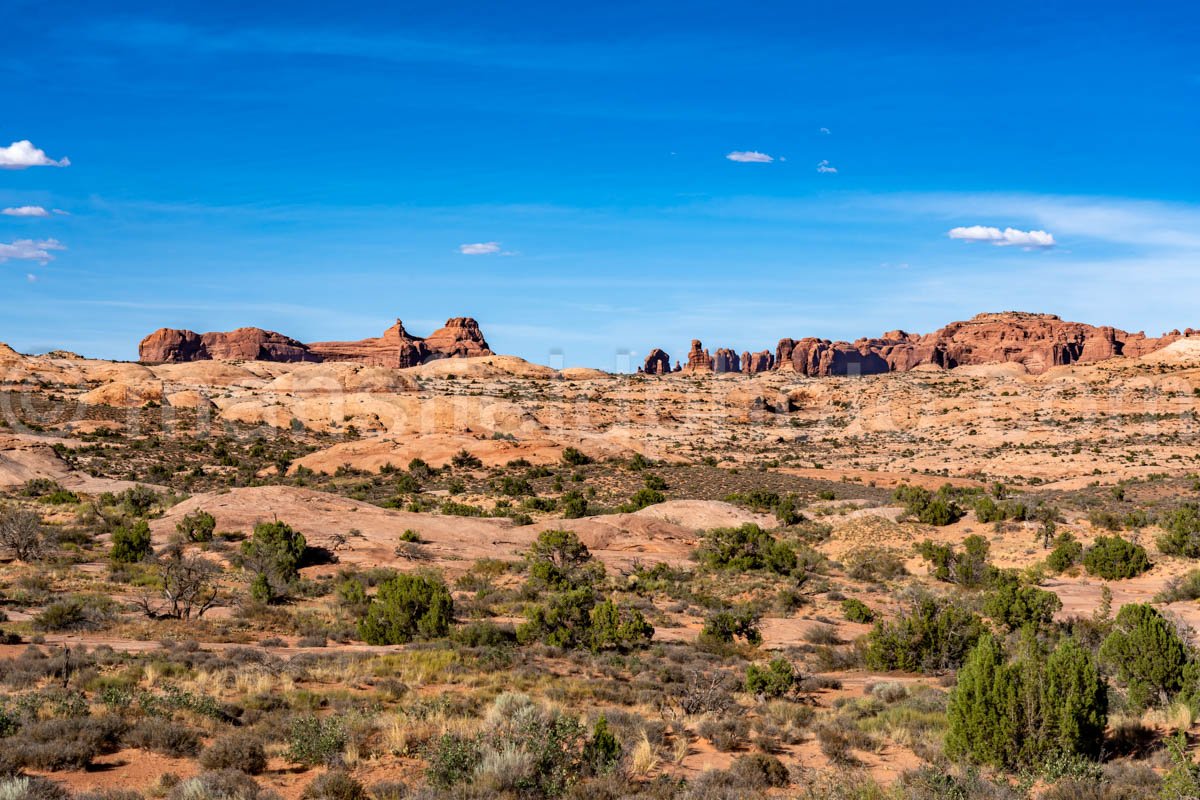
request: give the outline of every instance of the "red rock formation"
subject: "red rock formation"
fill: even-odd
[[[708,351],[702,348],[701,340],[695,339],[692,341],[690,350],[688,356],[688,362],[682,371],[689,373],[700,371],[713,372],[713,360]]]
[[[1132,334],[1106,326],[1100,327],[1064,321],[1054,315],[1006,312],[978,315],[970,320],[952,323],[933,333],[922,336],[898,330],[889,332],[877,339],[860,339],[851,343],[812,338],[780,340],[776,349],[775,369],[790,369],[809,376],[872,374],[893,371],[906,371],[922,364],[933,364],[949,369],[960,366],[1015,362],[1022,364],[1031,374],[1039,374],[1054,366],[1076,363],[1091,363],[1122,355],[1135,357],[1157,350],[1185,335],[1175,330],[1157,339],[1148,338],[1142,333]]]
[[[770,351],[764,350],[756,353],[743,352],[741,359],[741,368],[744,373],[749,374],[755,374],[770,371],[775,367],[775,357]]]
[[[307,361],[352,361],[370,365],[396,368],[411,367],[432,359],[492,355],[475,319],[454,317],[442,328],[425,338],[410,335],[399,320],[380,337],[350,342],[320,342],[307,345],[278,333],[255,328],[242,328],[231,332],[197,334],[188,330],[160,329],[143,340],[139,346],[140,360],[150,362],[173,362],[218,359],[258,360],[284,362]]]
[[[719,348],[716,352],[712,359],[712,365],[713,371],[717,373],[736,372],[741,372],[740,359],[736,352],[727,348]]]
[[[321,361],[303,343],[275,332],[252,327],[238,329],[230,332],[198,334],[188,330],[160,329],[144,339],[139,346],[139,359],[148,362],[180,362],[217,359],[257,360],[285,362]]]
[[[654,348],[647,356],[644,362],[643,372],[646,374],[661,375],[668,374],[671,370],[669,354],[658,348]]]

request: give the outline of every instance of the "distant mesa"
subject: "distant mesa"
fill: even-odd
[[[961,366],[1019,362],[1030,374],[1040,374],[1053,367],[1076,363],[1092,363],[1120,356],[1138,357],[1160,349],[1179,339],[1200,334],[1190,328],[1182,332],[1175,330],[1154,338],[1113,328],[1066,321],[1055,315],[1020,312],[982,313],[966,321],[954,322],[930,334],[912,334],[896,329],[877,338],[861,338],[852,343],[811,337],[780,339],[773,354],[769,351],[743,352],[740,357],[731,349],[721,348],[711,355],[699,340],[693,340],[684,367],[682,373],[737,373],[754,374],[771,371],[790,371],[806,376],[865,375],[907,371],[922,365],[935,365],[949,370]],[[665,374],[662,365],[670,361],[665,352],[655,348],[642,370],[647,374]]]
[[[228,332],[214,332],[199,334],[189,330],[162,328],[143,339],[139,346],[139,359],[147,363],[186,362],[209,360],[253,360],[279,362],[322,362],[345,361],[380,367],[400,368],[411,367],[437,359],[493,355],[476,321],[466,316],[447,320],[446,325],[424,338],[408,333],[399,319],[379,337],[347,342],[333,341],[306,344],[282,334],[253,327],[241,328]]]

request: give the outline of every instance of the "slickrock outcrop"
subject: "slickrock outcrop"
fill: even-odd
[[[254,360],[280,362],[350,361],[373,366],[396,368],[412,367],[434,359],[493,355],[477,323],[471,318],[460,317],[448,320],[446,326],[423,338],[407,333],[400,319],[379,337],[349,342],[317,342],[308,345],[278,333],[257,328],[243,328],[227,333],[218,332],[199,334],[188,330],[160,329],[143,340],[139,347],[140,360],[155,363],[211,360]]]
[[[666,352],[659,348],[654,348],[646,357],[642,371],[646,374],[659,375],[671,373],[670,356]]]

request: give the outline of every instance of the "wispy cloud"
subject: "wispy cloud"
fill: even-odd
[[[18,240],[5,244],[0,242],[0,263],[10,260],[31,260],[45,264],[53,259],[52,251],[61,251],[67,248],[55,239],[39,240],[26,240]]]
[[[501,246],[499,242],[491,241],[493,242],[472,243],[460,245],[459,250],[462,255],[490,255],[499,253],[501,250]]]
[[[29,167],[42,166],[65,167],[70,165],[69,159],[65,158],[56,160],[49,158],[43,150],[34,146],[30,140],[19,140],[6,147],[0,147],[0,169],[24,169]]]
[[[948,233],[949,238],[973,242],[986,242],[998,246],[1017,246],[1027,249],[1048,249],[1056,245],[1053,235],[1043,230],[1033,230],[1025,231],[1009,227],[1002,230],[996,227],[979,225],[954,227]]]
[[[816,172],[824,174],[836,174],[838,171],[836,167],[833,167],[827,159],[823,159],[816,165]]]
[[[1,209],[0,214],[13,217],[46,217],[50,216],[50,212],[46,209],[40,206],[20,206]]]
[[[725,156],[728,160],[741,163],[770,163],[775,160],[772,156],[758,151],[732,151]]]
[[[825,127],[821,127],[820,129],[819,127],[819,132],[824,135],[828,135],[831,134],[831,130],[829,128]]]

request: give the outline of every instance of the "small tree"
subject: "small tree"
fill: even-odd
[[[190,619],[194,613],[197,619],[217,604],[218,594],[215,581],[221,570],[215,562],[203,557],[186,555],[181,547],[177,545],[171,547],[155,564],[155,570],[161,590],[163,602],[156,606],[147,595],[138,600],[141,607],[151,617],[163,616],[184,620]]]
[[[1021,643],[1019,658],[1009,661],[1001,644],[989,634],[983,635],[959,673],[947,709],[946,754],[1007,769],[1045,761],[1053,757],[1082,757],[1094,759],[1100,755],[1107,717],[1107,689],[1091,654],[1071,639],[1064,639],[1049,657],[1035,639],[1028,638]]]
[[[1052,592],[1046,591],[1033,586],[1022,586],[1014,575],[1008,574],[997,580],[998,587],[987,599],[984,605],[984,613],[1010,631],[1015,631],[1027,625],[1040,626],[1049,624],[1055,615],[1062,607],[1062,601]]]
[[[429,639],[447,636],[454,612],[453,600],[445,583],[438,576],[397,574],[381,583],[375,596],[368,606],[364,617],[359,624],[360,635],[368,644],[381,645],[406,643],[418,638]]]
[[[884,670],[901,670],[911,672],[939,672],[959,667],[985,630],[982,620],[975,614],[951,601],[940,600],[927,596],[919,599],[911,610],[895,619],[878,622],[868,635],[865,659],[870,668]]]
[[[252,537],[241,544],[241,564],[252,576],[251,593],[254,598],[262,602],[274,602],[287,596],[292,586],[299,576],[299,566],[307,547],[305,537],[286,523],[276,521],[259,523],[255,526]]]
[[[595,591],[591,586],[586,585],[553,594],[545,602],[530,606],[526,612],[526,621],[517,627],[516,634],[521,643],[537,641],[556,647],[575,648],[589,645],[591,641],[592,618],[591,614],[596,605]]]
[[[18,508],[0,507],[0,548],[9,552],[17,561],[28,562],[40,558],[45,552],[48,544],[39,514]]]
[[[185,541],[196,542],[207,542],[212,540],[215,531],[216,521],[212,515],[201,509],[184,516],[176,526],[176,531]]]
[[[931,574],[938,580],[947,582],[970,588],[980,587],[989,582],[995,575],[995,568],[988,563],[990,545],[986,539],[976,534],[963,539],[963,547],[961,551],[957,550],[951,545],[943,545],[927,540],[917,545],[916,551],[931,564]]]
[[[1100,650],[1100,657],[1115,673],[1119,681],[1126,685],[1130,704],[1138,709],[1155,703],[1166,703],[1182,686],[1188,655],[1187,648],[1172,624],[1153,607],[1145,604],[1129,604],[1121,608],[1116,617],[1113,631],[1104,641]]]
[[[563,530],[548,530],[542,532],[531,546],[526,556],[531,581],[538,587],[554,589],[566,589],[583,585],[590,585],[603,576],[603,566],[594,561],[588,549],[574,532]]]
[[[113,561],[119,563],[135,563],[143,560],[152,554],[151,535],[148,523],[144,520],[139,520],[117,527],[112,534],[112,545],[110,554]]]

